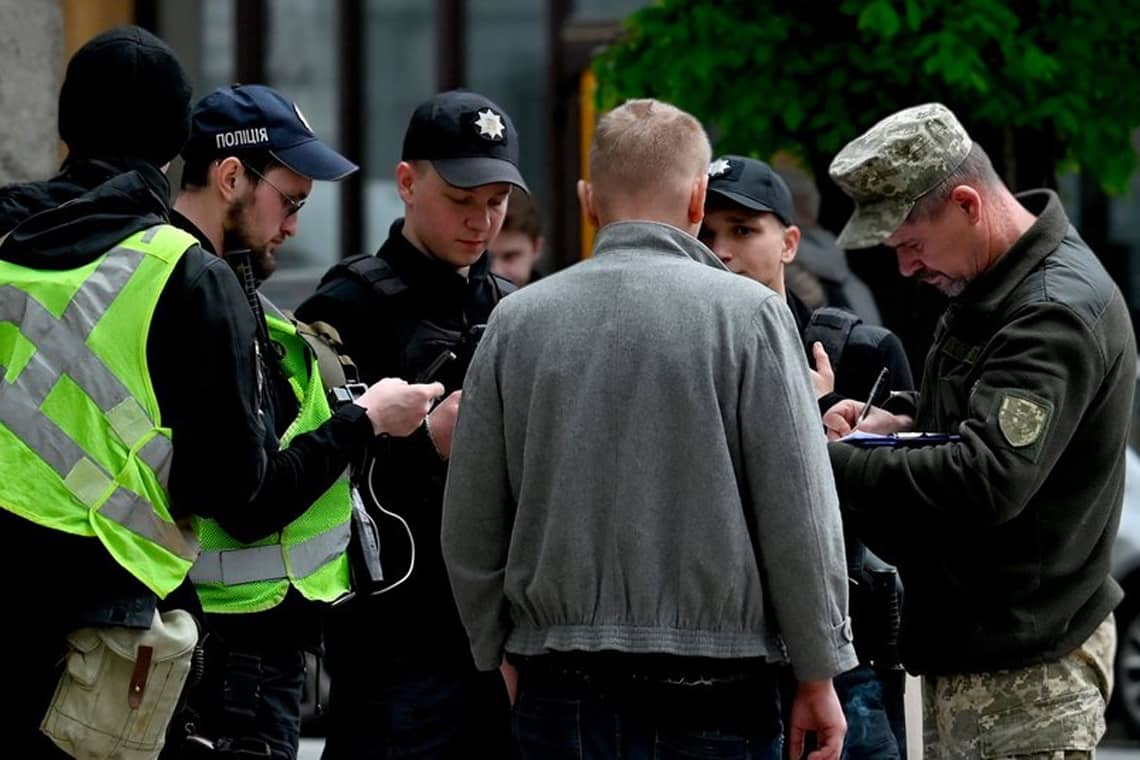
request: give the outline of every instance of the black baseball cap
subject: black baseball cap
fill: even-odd
[[[714,160],[709,167],[708,192],[722,197],[751,210],[773,213],[786,227],[795,224],[795,210],[791,192],[783,178],[766,163],[755,159],[734,155],[727,155]]]
[[[299,175],[315,180],[332,181],[339,180],[358,170],[358,166],[319,140],[310,127],[296,104],[271,87],[263,85],[235,85],[215,90],[201,99],[192,110],[190,139],[182,153],[186,159],[238,156],[251,151],[267,151],[282,164]]]
[[[517,131],[506,112],[487,98],[475,92],[464,90],[453,90],[437,94],[418,106],[412,115],[404,140],[401,158],[406,161],[427,160],[448,184],[465,189],[501,182],[513,184],[529,194],[529,190],[518,169],[519,155]]]

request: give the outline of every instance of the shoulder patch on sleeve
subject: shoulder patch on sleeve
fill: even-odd
[[[1016,448],[1027,447],[1037,442],[1046,428],[1053,412],[1053,404],[1025,392],[1004,390],[999,392],[998,401],[998,426],[1003,436],[1010,445]]]

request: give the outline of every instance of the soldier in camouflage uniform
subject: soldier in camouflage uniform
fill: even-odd
[[[893,114],[847,145],[832,161],[831,175],[857,206],[838,242],[849,249],[884,244],[895,249],[901,273],[933,285],[953,298],[936,331],[912,415],[893,415],[875,408],[859,426],[868,432],[935,431],[957,436],[948,442],[916,448],[859,448],[840,442],[829,445],[843,507],[871,548],[899,567],[906,588],[900,644],[904,665],[924,679],[924,744],[927,758],[1091,757],[1104,729],[1116,635],[1112,614],[1123,593],[1109,574],[1110,551],[1123,503],[1124,459],[1136,368],[1136,348],[1127,307],[1115,284],[1070,224],[1055,193],[1042,189],[1014,196],[951,112],[940,104],[925,104]],[[851,431],[863,404],[845,400],[828,412],[824,420],[833,438]]]

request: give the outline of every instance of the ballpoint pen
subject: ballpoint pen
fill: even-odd
[[[888,367],[883,367],[871,388],[867,401],[859,414],[853,427],[856,428],[864,421],[873,405],[874,400],[879,394],[883,383],[887,381]]]

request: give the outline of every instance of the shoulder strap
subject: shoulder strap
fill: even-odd
[[[284,311],[286,315],[296,327],[297,332],[313,351],[316,356],[322,381],[326,390],[354,383],[359,382],[359,371],[352,359],[343,352],[343,345],[338,332],[334,327],[323,321],[308,323],[298,320],[291,311]]]
[[[844,350],[854,327],[862,323],[861,318],[851,312],[835,307],[823,307],[814,311],[803,334],[803,341],[810,355],[810,348],[816,340],[822,344],[831,362],[833,369],[838,376]]]
[[[375,255],[363,254],[347,258],[332,267],[322,279],[321,284],[339,277],[346,277],[363,282],[374,292],[381,297],[391,297],[409,289],[407,285],[386,260]]]

